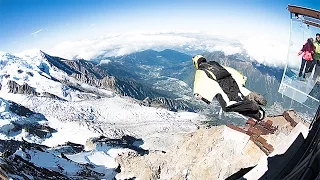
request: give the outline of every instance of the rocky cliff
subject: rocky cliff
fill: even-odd
[[[269,153],[266,151],[265,146],[269,146],[269,150],[273,151],[290,133],[298,123],[307,125],[293,111],[286,111],[281,115],[272,117],[268,117],[262,122],[253,126],[250,125],[250,119],[247,126],[242,128],[230,125],[217,126],[210,128],[201,128],[194,132],[187,134],[176,144],[168,148],[168,151],[149,151],[149,154],[143,156],[132,152],[124,153],[116,159],[121,167],[120,172],[116,177],[120,179],[130,178],[147,179],[170,179],[174,180],[187,179],[225,179],[237,172],[244,169],[251,169],[256,166],[261,158],[266,158]]]

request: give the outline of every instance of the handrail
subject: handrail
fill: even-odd
[[[320,24],[310,21],[306,20],[303,21],[303,22],[308,25],[314,26],[320,28]]]

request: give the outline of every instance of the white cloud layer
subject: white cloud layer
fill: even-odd
[[[149,49],[161,50],[164,49],[175,49],[184,52],[209,51],[209,52],[222,50],[228,55],[238,53],[247,52],[251,58],[251,59],[263,64],[273,66],[279,66],[283,67],[285,64],[288,50],[287,41],[281,42],[266,36],[252,36],[248,38],[226,37],[219,35],[198,32],[188,33],[177,32],[173,33],[168,32],[166,33],[138,33],[116,34],[98,37],[90,39],[86,39],[79,41],[66,41],[59,44],[50,49],[44,50],[50,54],[70,59],[81,58],[89,60],[93,59],[99,56],[103,58],[113,56],[119,56],[124,55],[138,51]]]

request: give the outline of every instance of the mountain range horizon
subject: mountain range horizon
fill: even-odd
[[[86,61],[91,62],[95,65],[103,69],[112,75],[120,79],[123,78],[128,80],[129,79],[149,87],[158,92],[160,96],[170,98],[180,98],[187,94],[185,101],[192,99],[191,91],[193,83],[193,77],[194,69],[191,62],[192,55],[187,54],[171,49],[158,50],[148,49],[125,55],[99,58],[99,57],[90,60],[76,59],[78,61]],[[228,65],[242,72],[248,78],[247,87],[265,96],[269,101],[271,105],[276,102],[281,102],[285,108],[296,108],[304,109],[305,107],[293,102],[294,101],[286,97],[283,102],[278,100],[281,96],[277,91],[277,90],[281,81],[282,74],[284,69],[279,67],[271,67],[259,63],[248,58],[246,54],[235,54],[227,55],[221,51],[217,51],[213,52],[203,52],[202,54],[210,60],[214,60],[221,63],[221,64]],[[41,50],[36,50],[32,51],[29,51],[29,54],[20,54],[20,56],[25,57],[34,58],[42,53],[50,57],[52,57]],[[169,86],[177,87],[181,86],[181,83],[184,84],[180,90],[178,90],[176,94],[171,88],[168,93]],[[256,82],[265,82],[262,86]],[[63,60],[67,60],[59,57],[51,56]],[[260,76],[261,79],[253,78],[254,73],[256,78]],[[174,81],[173,84],[168,83],[169,80]],[[266,88],[270,88],[270,90],[266,90]],[[137,99],[142,99],[142,97]]]

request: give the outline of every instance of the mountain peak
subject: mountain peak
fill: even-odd
[[[45,54],[42,50],[35,48],[33,49],[25,50],[19,53],[15,54],[17,56],[23,58],[33,58],[31,59],[38,58],[43,58]]]
[[[180,52],[172,49],[165,49],[159,52],[162,53],[169,52],[172,53],[177,53],[184,54]]]
[[[3,56],[9,53],[6,52],[0,51],[0,56]]]

